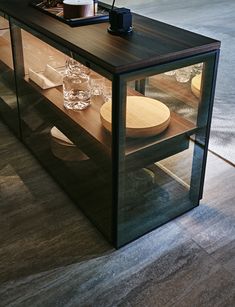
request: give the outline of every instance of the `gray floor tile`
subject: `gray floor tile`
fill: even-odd
[[[194,240],[209,253],[214,253],[217,249],[221,249],[222,247],[227,245],[235,239],[235,214],[234,199],[235,195],[234,188],[235,168],[214,156],[209,154],[203,199],[201,201],[200,206],[180,217],[176,220],[178,225],[182,226],[188,234],[190,234],[193,240]]]
[[[231,273],[235,276],[235,240],[233,240],[226,245],[216,250],[212,255],[217,261],[218,262],[225,267],[227,271]]]
[[[210,307],[215,307],[219,306],[222,307],[229,306],[231,307],[235,305],[235,279],[229,273],[224,271],[223,269],[219,269],[218,271],[208,276],[202,281],[193,288],[190,292],[183,296],[181,300],[173,304],[173,306],[182,307],[189,307],[187,306],[199,307],[203,306]]]
[[[30,306],[34,300],[40,306],[59,306],[59,302],[63,300],[64,306],[113,306],[119,302],[122,297],[142,283],[151,276],[159,276],[159,280],[167,278],[172,274],[179,271],[193,261],[202,250],[187,238],[189,237],[173,222],[167,225],[162,227],[125,247],[117,251],[109,251],[78,263],[51,271],[19,279],[13,283],[11,282],[4,283],[0,288],[0,295],[6,306],[11,303],[15,306]]]

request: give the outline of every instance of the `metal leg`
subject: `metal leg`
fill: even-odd
[[[21,79],[25,76],[24,61],[23,52],[22,37],[21,30],[18,26],[14,25],[11,21],[11,18],[9,18],[10,31],[12,50],[12,54],[14,70],[15,86],[16,90],[17,104],[18,115],[19,135],[22,140],[22,130],[20,114],[19,97],[20,97],[19,92],[18,75]]]
[[[136,80],[135,83],[135,90],[141,93],[141,94],[145,95],[146,79],[142,79],[140,80]]]
[[[204,72],[202,78],[202,94],[201,101],[199,107],[198,114],[197,125],[199,129],[195,137],[195,144],[193,160],[190,194],[191,200],[198,204],[200,199],[202,198],[206,164],[211,122],[212,116],[212,111],[214,99],[215,90],[216,76],[217,69],[219,56],[219,51],[216,51],[205,63],[205,67]]]
[[[121,204],[124,200],[124,177],[125,172],[124,168],[125,152],[125,133],[126,111],[126,104],[124,100],[126,99],[126,87],[124,83],[119,76],[114,76],[112,87],[112,151],[112,191],[113,213],[113,240],[116,248],[120,247],[118,236],[118,210]]]

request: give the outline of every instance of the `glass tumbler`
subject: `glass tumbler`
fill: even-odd
[[[112,82],[110,80],[106,79],[104,80],[103,91],[103,98],[104,102],[107,102],[112,100]]]
[[[197,63],[199,64],[195,64],[193,67],[193,72],[195,75],[200,74],[202,73],[203,67],[203,63]]]
[[[176,77],[177,82],[183,83],[187,83],[190,80],[192,71],[192,67],[190,66],[186,67],[184,67],[176,70],[175,75],[175,79]]]
[[[91,95],[96,96],[102,95],[103,93],[104,81],[104,77],[96,73],[91,73],[90,76]]]
[[[72,59],[68,59],[66,63],[66,70],[63,79],[64,108],[77,111],[87,108],[90,104],[91,93],[90,88],[89,75],[85,74],[81,68],[81,64],[76,61]]]
[[[170,70],[172,71],[168,71],[164,73],[165,75],[170,76],[174,76],[176,72],[175,70]]]

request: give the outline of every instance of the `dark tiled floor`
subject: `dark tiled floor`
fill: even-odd
[[[235,306],[235,277],[234,273],[235,263],[234,245],[235,231],[234,189],[235,175],[234,167],[213,155],[209,154],[204,197],[200,206],[117,251],[110,246],[40,166],[32,156],[1,122],[0,125],[1,142],[0,147],[0,243],[0,283],[0,306],[152,306]]]

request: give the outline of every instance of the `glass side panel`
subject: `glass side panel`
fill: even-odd
[[[21,46],[17,46],[17,82],[19,90],[19,102],[21,117],[23,140],[47,169],[88,217],[108,239],[112,240],[112,190],[111,135],[103,128],[100,117],[100,109],[104,102],[110,100],[111,81],[106,80],[103,76],[93,71],[67,55],[70,51],[63,49],[66,54],[54,48],[37,37],[15,26],[20,31],[15,39],[22,42]],[[21,55],[18,54],[21,49]]]
[[[197,121],[198,109],[200,101],[200,91],[202,75],[203,63],[197,63],[197,64],[166,72],[165,73],[149,77],[145,95],[152,98],[157,99],[164,103],[170,110],[170,111],[175,113],[181,117],[186,119],[196,125]]]
[[[16,94],[13,64],[11,42],[9,24],[8,20],[0,16],[0,110],[1,116],[8,125],[17,133],[19,133],[19,128],[18,115]]]
[[[134,80],[127,83],[126,118],[125,172],[122,178],[123,200],[120,205],[118,219],[118,245],[121,246],[179,215],[197,205],[199,201],[199,188],[201,177],[202,167],[201,163],[205,144],[195,145],[194,141],[198,133],[205,128],[206,122],[200,121],[201,89],[203,70],[203,62],[197,64],[155,75],[150,76],[140,80]]]

